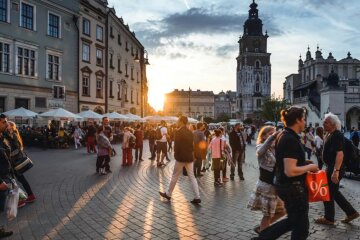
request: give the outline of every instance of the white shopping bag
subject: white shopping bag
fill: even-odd
[[[10,190],[6,201],[6,207],[7,219],[10,221],[16,218],[17,214],[18,205],[19,199],[19,188],[16,184],[12,185],[14,186],[13,189]]]

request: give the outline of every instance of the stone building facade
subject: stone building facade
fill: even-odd
[[[208,117],[215,118],[214,111],[214,93],[211,91],[201,91],[199,90],[193,91],[189,89],[188,91],[182,89],[182,90],[175,89],[174,91],[169,93],[165,94],[164,110],[164,114],[171,116],[185,115],[189,116],[193,118],[199,119],[202,117]]]
[[[123,114],[130,113],[143,116],[144,112],[144,103],[147,102],[147,90],[146,65],[148,62],[146,55],[144,58],[145,51],[142,45],[136,37],[134,32],[131,32],[129,26],[125,24],[122,18],[118,18],[114,8],[109,8],[108,21],[108,69],[108,112],[116,111]]]
[[[79,11],[79,5],[74,1],[68,1],[6,0],[1,0],[2,5],[0,12],[0,112],[8,111],[15,108],[22,107],[38,112],[43,112],[52,108],[63,107],[73,112],[78,112],[78,78],[77,74],[78,70],[78,58],[73,53],[78,51],[78,39],[76,22]]]
[[[215,119],[219,118],[221,115],[225,115],[229,117],[230,118],[236,118],[236,110],[235,112],[236,104],[236,92],[232,91],[226,91],[228,92],[221,91],[220,93],[215,95],[214,107],[215,111],[215,116],[214,114]]]
[[[298,64],[298,73],[287,76],[283,85],[284,97],[290,104],[301,107],[305,107],[308,111],[308,115],[307,124],[314,126],[321,125],[325,113],[331,112],[338,115],[345,129],[349,129],[353,127],[360,128],[360,61],[352,57],[350,51],[346,57],[340,60],[336,60],[330,51],[327,58],[323,57],[321,51],[318,46],[315,54],[315,58],[313,58],[309,47],[307,52],[305,61],[302,60],[301,55]]]
[[[257,5],[254,0],[250,7],[248,19],[245,21],[243,35],[239,40],[239,54],[237,58],[237,80],[236,84],[237,88],[237,111],[242,119],[249,118],[254,118],[256,112],[260,111],[265,98],[270,97],[271,89],[271,72],[270,53],[267,52],[267,42],[268,36],[267,32],[263,35],[263,26],[262,21],[259,17],[258,12]]]

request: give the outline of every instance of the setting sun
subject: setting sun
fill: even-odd
[[[162,110],[164,106],[165,97],[165,93],[166,93],[165,89],[154,88],[150,88],[148,94],[148,100],[150,105],[157,111]]]

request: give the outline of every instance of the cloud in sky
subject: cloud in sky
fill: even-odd
[[[135,0],[131,1],[119,0],[109,0],[110,6],[112,3],[117,11],[118,16],[122,16],[148,51],[151,64],[147,69],[150,86],[150,90],[159,93],[159,85],[164,92],[171,91],[175,88],[186,89],[190,86],[195,89],[212,90],[216,92],[228,89],[236,90],[236,58],[238,54],[238,37],[243,34],[243,25],[248,16],[249,6],[253,0],[240,1],[236,0],[190,0],[170,1],[166,0]],[[360,59],[360,49],[355,47],[360,36],[358,25],[360,21],[360,0],[351,0],[257,0],[259,15],[263,22],[263,29],[269,31],[268,50],[271,54],[272,72],[272,92],[282,95],[282,83],[287,75],[297,72],[297,61],[300,53],[304,55],[309,44],[314,55],[318,43],[323,51],[323,56],[327,56],[330,50],[338,60],[345,57],[347,52],[351,51],[353,57]]]

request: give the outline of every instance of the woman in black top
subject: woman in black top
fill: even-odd
[[[307,192],[305,185],[305,176],[308,171],[317,172],[318,168],[316,164],[307,164],[305,157],[305,152],[300,140],[299,134],[305,129],[305,113],[302,108],[292,107],[281,112],[281,117],[282,121],[286,127],[284,131],[277,137],[275,151],[276,162],[275,173],[275,187],[280,198],[284,201],[288,216],[287,218],[280,221],[261,232],[259,236],[253,239],[269,240],[276,239],[287,232],[292,230],[291,237],[292,240],[303,240],[307,239],[309,231],[309,223],[308,214],[309,208]]]
[[[13,164],[18,158],[23,157],[23,145],[21,137],[15,123],[10,121],[7,129],[8,131],[8,136],[7,138],[10,144],[11,148],[11,160]],[[19,174],[14,169],[16,179],[21,183],[29,197],[25,200],[19,200],[18,207],[23,207],[26,203],[30,203],[35,201],[36,198],[32,191],[32,190],[28,182],[23,174]]]

